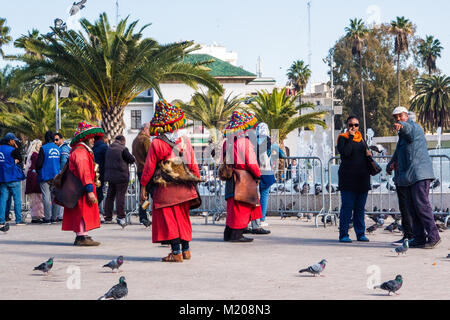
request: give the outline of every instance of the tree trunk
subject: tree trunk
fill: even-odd
[[[400,78],[400,53],[398,53],[397,68],[397,74],[398,92],[398,106],[401,106],[401,95]]]
[[[102,127],[105,132],[105,135],[108,139],[110,141],[119,135],[122,135],[125,125],[123,119],[124,107],[116,106],[109,109],[102,109],[101,113],[102,117]]]
[[[366,133],[367,133],[366,119],[365,108],[364,88],[363,77],[362,58],[362,57],[360,54],[360,77],[361,95],[361,99],[363,115],[363,120],[364,132],[363,130],[364,139],[367,139]]]

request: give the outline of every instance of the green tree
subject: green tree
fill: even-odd
[[[449,120],[450,114],[450,77],[444,75],[442,76],[431,76],[419,78],[414,87],[416,94],[412,99],[410,109],[418,113],[418,120],[424,128],[426,130],[433,132],[440,126],[444,130],[450,129],[450,124]]]
[[[31,140],[36,139],[43,139],[45,132],[51,130],[55,132],[56,128],[55,105],[55,95],[47,87],[41,88],[39,87],[34,89],[32,93],[28,93],[19,98],[11,98],[10,100],[16,104],[17,108],[17,112],[2,113],[0,117],[0,125],[8,130],[20,133],[27,137]],[[68,137],[72,136],[76,128],[77,123],[83,119],[83,115],[79,113],[79,109],[74,107],[69,99],[62,99],[60,103],[61,109],[61,116],[62,132],[64,136]]]
[[[296,105],[296,101],[298,101],[299,95],[289,96],[286,93],[287,88],[278,89],[274,88],[271,94],[265,90],[257,92],[257,95],[253,97],[253,102],[248,106],[260,122],[266,122],[270,130],[278,130],[278,137],[280,146],[284,148],[284,141],[287,137],[289,133],[299,128],[306,127],[312,130],[318,125],[327,128],[323,118],[327,112],[323,111],[313,112],[299,115],[300,110],[315,109],[315,105],[311,103],[300,104]]]
[[[409,35],[413,34],[415,30],[413,24],[409,20],[404,17],[398,17],[391,22],[391,32],[395,37],[395,42],[394,51],[397,55],[397,75],[398,97],[398,106],[402,105],[401,104],[401,89],[400,74],[401,64],[400,62],[401,54],[408,52],[409,48]]]
[[[226,97],[223,95],[218,94],[212,91],[208,91],[207,93],[199,92],[195,92],[189,104],[181,103],[180,106],[185,113],[188,119],[202,122],[205,127],[208,128],[213,143],[218,143],[221,139],[222,133],[230,117],[235,110],[239,109],[242,101],[239,97],[231,97],[231,93]]]
[[[436,62],[436,58],[441,57],[441,52],[443,48],[441,45],[440,41],[432,36],[427,35],[425,40],[422,40],[418,47],[418,54],[420,55],[423,65],[427,68],[429,76],[437,70]]]
[[[288,78],[289,84],[293,86],[297,94],[298,93],[303,93],[311,76],[311,71],[308,64],[307,66],[303,60],[298,60],[294,62],[288,70],[287,76]]]
[[[203,65],[187,63],[183,61],[185,56],[198,48],[191,40],[163,45],[150,38],[143,38],[143,31],[149,26],[146,25],[135,34],[135,30],[138,20],[128,24],[128,18],[121,20],[116,27],[112,29],[104,12],[97,21],[93,24],[86,19],[81,19],[80,23],[84,32],[66,31],[59,29],[51,28],[56,36],[43,35],[44,40],[34,39],[29,39],[27,43],[30,50],[43,56],[40,58],[25,54],[18,57],[18,60],[25,62],[26,66],[21,74],[21,81],[29,80],[46,75],[57,75],[49,83],[65,83],[80,91],[84,96],[88,97],[101,112],[102,118],[102,126],[108,138],[121,134],[124,128],[123,115],[124,109],[138,94],[152,87],[159,96],[163,97],[159,86],[162,81],[180,81],[194,88],[200,84],[219,92],[223,91],[221,85],[211,76]]]
[[[40,58],[42,57],[38,52],[32,51],[32,47],[29,44],[29,40],[33,40],[31,39],[42,41],[43,39],[39,32],[40,31],[36,29],[32,29],[32,32],[28,31],[28,35],[23,35],[15,40],[13,45],[17,48],[23,49],[27,52],[25,53],[28,54],[39,57]]]
[[[396,56],[392,49],[394,40],[389,32],[390,24],[382,24],[370,28],[366,38],[368,50],[362,51],[364,86],[364,94],[367,122],[367,128],[372,128],[377,136],[393,135],[392,126],[392,111],[396,104],[397,96],[396,67]],[[360,67],[353,62],[352,46],[353,40],[343,35],[330,50],[334,57],[335,64],[334,75],[336,90],[336,98],[341,100],[344,107],[344,115],[336,117],[336,128],[341,127],[347,116],[354,115],[362,119],[363,114],[361,109],[360,80]],[[419,74],[418,67],[412,63],[407,65],[401,70],[402,102],[405,107],[409,107],[410,98],[414,95],[413,85]]]
[[[5,56],[2,47],[12,41],[12,39],[10,35],[9,36],[10,30],[10,26],[9,28],[6,24],[6,19],[2,18],[0,18],[0,53],[3,58]]]
[[[350,19],[350,26],[345,28],[346,34],[346,38],[350,39],[351,43],[352,53],[354,57],[356,57],[359,64],[360,89],[361,99],[362,112],[363,116],[364,136],[366,137],[367,128],[365,107],[364,88],[363,73],[362,54],[364,47],[365,40],[367,36],[369,31],[362,20],[363,19]]]

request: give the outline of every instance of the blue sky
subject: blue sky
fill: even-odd
[[[144,34],[164,43],[182,40],[193,40],[198,43],[211,44],[216,42],[238,53],[238,64],[243,66],[248,71],[255,72],[258,55],[263,59],[263,76],[275,77],[281,86],[286,82],[286,70],[295,59],[308,60],[307,0],[288,0],[284,1],[262,0],[188,0],[120,0],[120,17],[130,16],[130,20],[140,20],[140,24],[153,23]],[[448,16],[450,5],[449,0],[431,0],[427,2],[416,0],[338,0],[311,0],[312,32],[312,82],[328,81],[327,67],[322,61],[329,49],[343,33],[351,18],[357,17],[369,21],[391,22],[397,16],[404,16],[417,24],[417,34],[422,37],[429,33],[440,40],[444,48],[441,59],[437,61],[438,66],[445,74],[450,75],[450,20]],[[42,33],[46,33],[56,17],[67,19],[71,0],[0,0],[0,17],[5,17],[12,30],[11,34],[14,39],[34,28],[38,28]],[[100,12],[106,11],[111,21],[115,22],[115,0],[88,0],[82,15],[92,21],[98,17]],[[11,45],[3,49],[8,55],[17,52]],[[6,62],[0,60],[0,66],[4,66]]]

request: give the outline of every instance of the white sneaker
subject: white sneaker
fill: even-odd
[[[261,222],[261,227],[267,227],[270,225],[266,222]]]

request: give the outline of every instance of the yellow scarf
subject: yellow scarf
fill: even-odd
[[[362,141],[362,134],[358,131],[357,130],[353,138],[353,141],[358,143]],[[347,133],[340,134],[338,138],[341,137],[345,137],[343,138],[349,139],[350,137],[349,131],[345,132]]]

